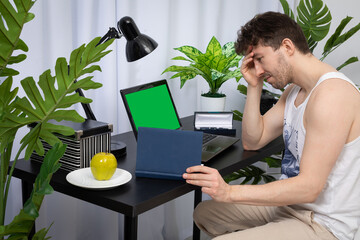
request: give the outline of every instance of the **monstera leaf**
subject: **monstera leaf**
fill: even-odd
[[[26,94],[26,97],[20,98],[16,97],[10,104],[3,106],[4,111],[0,123],[0,136],[1,142],[0,149],[4,149],[9,141],[13,140],[13,135],[19,128],[35,122],[39,123],[21,140],[22,148],[26,147],[25,159],[29,158],[34,149],[41,155],[45,153],[39,138],[41,138],[52,145],[60,141],[53,133],[59,133],[63,135],[70,135],[74,133],[74,130],[68,127],[52,124],[47,121],[53,119],[58,121],[65,120],[80,122],[84,120],[76,111],[65,109],[76,103],[89,103],[92,101],[73,92],[77,89],[81,88],[86,90],[99,88],[103,85],[92,81],[92,76],[86,75],[100,69],[98,65],[88,66],[98,61],[110,51],[104,51],[113,41],[109,41],[96,47],[95,47],[101,38],[97,37],[87,45],[82,46],[72,52],[69,63],[63,58],[59,58],[56,63],[55,70],[55,76],[52,76],[50,70],[45,71],[40,77],[37,85],[32,77],[28,77],[21,81],[21,85]],[[0,92],[4,94],[0,98],[6,98],[7,102],[16,94],[10,91],[12,80],[10,76],[0,87]],[[10,96],[8,99],[4,96]]]
[[[332,19],[331,14],[327,6],[323,4],[322,0],[301,0],[297,9],[298,16],[297,21],[301,27],[307,39],[311,38],[315,41],[321,41],[327,35],[329,31],[330,25]]]
[[[319,41],[323,40],[328,35],[332,18],[330,11],[326,5],[324,4],[322,0],[301,0],[296,9],[297,16],[296,21],[301,27],[307,39],[310,50],[312,53],[317,46]],[[353,17],[346,16],[341,22],[334,32],[327,41],[324,47],[322,55],[320,59],[322,61],[332,52],[354,35],[360,28],[360,23],[350,29],[343,34],[341,34]],[[282,6],[284,13],[286,14],[295,20],[294,13],[289,7],[287,0],[279,0]],[[337,71],[350,64],[358,61],[358,57],[348,57],[346,61],[337,67]]]
[[[19,38],[22,30],[23,25],[34,18],[33,14],[29,12],[30,8],[34,5],[34,1],[28,0],[15,0],[13,1],[15,5],[16,9],[14,7],[8,0],[0,0],[0,12],[2,19],[0,19],[0,76],[10,76],[17,75],[19,72],[13,69],[7,67],[8,64],[12,64],[20,62],[26,59],[26,54],[20,54],[16,56],[12,56],[14,50],[20,50],[25,52],[29,51],[27,45]]]
[[[253,165],[250,165],[250,166],[243,168],[224,177],[225,182],[229,183],[235,180],[240,179],[243,181],[239,184],[243,185],[248,183],[251,182],[251,184],[255,185],[259,183],[262,179],[265,183],[268,183],[277,180],[272,176],[268,174],[266,174],[266,172],[260,168]]]

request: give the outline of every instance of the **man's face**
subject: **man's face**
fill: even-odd
[[[287,84],[291,82],[292,78],[292,67],[287,61],[280,48],[274,51],[272,47],[267,46],[263,46],[259,44],[257,46],[253,47],[252,51],[254,52],[254,65],[256,72],[256,76],[261,79],[265,80],[275,88],[280,89],[284,88]]]

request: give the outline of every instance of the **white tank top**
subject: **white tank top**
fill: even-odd
[[[356,232],[360,225],[360,136],[345,145],[334,166],[328,178],[324,188],[314,203],[296,205],[303,208],[308,209],[314,212],[314,220],[321,224],[334,234],[339,239],[347,239],[352,240]],[[282,171],[281,179],[284,179],[299,175],[299,165],[303,149],[306,133],[303,122],[303,117],[306,106],[312,92],[320,83],[328,79],[333,78],[342,79],[352,84],[358,90],[354,83],[343,74],[338,72],[331,72],[323,75],[302,104],[295,108],[295,100],[300,90],[300,86],[294,86],[287,97],[284,115],[284,123],[283,134],[285,145],[284,157],[282,163]]]

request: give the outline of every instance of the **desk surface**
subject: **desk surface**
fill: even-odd
[[[127,147],[127,154],[118,159],[118,167],[129,171],[133,176],[132,180],[128,183],[113,189],[100,191],[90,190],[74,186],[68,183],[65,178],[68,172],[60,169],[53,176],[51,183],[54,190],[118,212],[130,217],[137,216],[142,213],[196,189],[196,187],[185,183],[185,181],[141,178],[136,178],[134,173],[136,160],[136,143],[135,138],[132,132],[116,135],[116,139],[126,143]],[[267,156],[280,152],[283,148],[283,139],[279,137],[261,150],[257,151],[243,151],[241,140],[215,158],[209,161],[206,165],[218,169],[222,175],[226,175],[232,172],[256,162]],[[40,168],[40,164],[33,161],[29,161],[19,160],[14,172],[14,176],[23,180],[30,181],[34,181]],[[187,117],[182,119],[184,129],[192,129],[193,121],[193,117]],[[235,126],[237,129],[237,137],[241,136],[241,127],[240,122],[234,121]]]

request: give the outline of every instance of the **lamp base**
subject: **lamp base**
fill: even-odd
[[[120,141],[113,136],[111,138],[111,153],[115,155],[116,158],[119,158],[126,154],[126,144]]]

